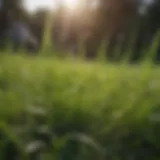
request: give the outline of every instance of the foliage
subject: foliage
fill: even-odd
[[[1,0],[2,6],[0,8],[0,49],[4,49],[6,46],[6,42],[8,41],[7,34],[8,30],[10,27],[13,21],[18,19],[22,19],[26,21],[28,20],[28,14],[25,10],[22,4],[22,1],[20,0]]]
[[[67,44],[73,36],[78,38],[83,39],[86,53],[87,58],[88,57],[95,57],[98,49],[102,40],[106,40],[110,39],[110,41],[113,41],[113,46],[111,43],[112,49],[117,43],[117,37],[119,37],[119,35],[124,35],[126,41],[128,35],[130,31],[133,31],[133,27],[134,25],[134,28],[136,23],[139,18],[139,16],[138,12],[140,4],[140,0],[133,0],[129,1],[121,0],[122,1],[116,0],[111,0],[113,1],[105,0],[98,0],[97,7],[96,6],[94,10],[92,7],[92,2],[93,1],[85,0],[81,3],[85,3],[86,5],[83,10],[78,9],[80,10],[73,15],[74,14],[69,15],[65,19],[66,12],[64,12],[62,18],[60,19],[62,22],[59,28],[58,32],[62,32],[64,34],[59,34],[60,38],[66,40]],[[74,46],[75,39],[73,42],[71,42]],[[128,42],[125,42],[125,46],[126,44]],[[65,24],[64,26],[64,22],[66,22]],[[68,32],[70,33],[65,33]]]
[[[153,34],[155,34],[158,29],[159,31],[160,25],[159,21],[158,16],[160,12],[160,1],[156,0],[154,0],[148,11],[147,18],[147,23],[148,21],[147,25],[149,29],[149,32]]]
[[[160,132],[159,127],[159,109],[160,101],[159,96],[160,92],[159,77],[159,67],[145,63],[136,66],[124,64],[125,65],[101,64],[98,62],[85,62],[81,60],[74,61],[70,59],[65,60],[54,58],[55,59],[41,57],[31,58],[24,56],[1,56],[0,61],[0,124],[0,133],[1,140],[0,147],[1,159],[44,159],[48,160],[53,159],[63,160],[79,159],[90,160],[94,159],[105,160],[103,159],[124,160],[135,159],[158,160],[160,156],[158,151],[160,150],[159,145],[160,141],[159,136]]]
[[[132,0],[128,1],[124,0],[111,0],[113,1],[105,0],[97,0],[97,7],[92,8],[94,1],[87,0],[83,0],[79,9],[75,12],[69,15],[67,10],[65,10],[62,5],[54,14],[52,19],[51,17],[50,20],[51,29],[53,28],[49,34],[52,39],[55,46],[59,49],[66,48],[66,49],[70,48],[76,52],[77,52],[78,48],[78,40],[82,41],[84,48],[84,54],[87,57],[92,58],[96,56],[102,41],[109,46],[106,50],[107,59],[114,59],[113,57],[117,56],[114,50],[120,43],[123,46],[118,48],[124,51],[127,49],[131,34],[135,32],[135,28],[138,28],[137,36],[135,45],[135,49],[133,52],[133,59],[139,59],[139,54],[148,42],[150,43],[153,38],[153,33],[157,32],[158,26],[158,22],[157,20],[159,1],[155,0],[155,2],[149,9],[149,10],[145,16],[140,15],[139,10],[144,4],[142,0]],[[5,39],[3,35],[5,29],[10,26],[10,22],[15,19],[19,18],[28,23],[30,27],[31,32],[35,37],[43,49],[43,36],[45,35],[46,21],[48,11],[44,9],[37,10],[36,12],[31,14],[26,11],[23,6],[21,0],[11,0],[13,1],[6,0],[0,12],[0,33],[1,39]],[[115,59],[120,59],[124,55],[119,52],[119,57]],[[2,46],[5,44],[3,42]]]
[[[29,16],[31,16],[30,21],[30,27],[33,34],[38,40],[40,43],[41,45],[45,31],[46,20],[48,15],[49,14],[47,10],[43,9],[40,9],[38,10],[34,13],[31,15]],[[52,26],[52,23],[51,24]]]

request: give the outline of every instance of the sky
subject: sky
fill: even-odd
[[[27,10],[32,11],[33,11],[38,8],[45,8],[43,7],[47,8],[46,7],[49,9],[54,9],[56,6],[56,1],[59,1],[57,0],[24,0],[24,3],[27,9]],[[152,0],[142,0],[147,3],[152,2]],[[67,0],[65,1],[69,1],[73,3],[74,0]]]
[[[55,7],[55,0],[24,0],[24,5],[26,6],[27,10],[32,11],[33,11],[38,8],[41,8],[44,7],[42,8],[46,7],[44,8],[48,7],[46,8],[51,9]]]
[[[27,9],[28,10],[32,12],[33,11],[39,8],[46,8],[54,10],[52,9],[56,8],[57,5],[61,3],[59,2],[63,2],[63,4],[67,7],[65,8],[69,8],[71,9],[77,5],[78,0],[23,0],[24,2],[24,4]]]

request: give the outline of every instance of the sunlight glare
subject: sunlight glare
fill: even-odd
[[[64,6],[68,9],[77,9],[78,1],[79,0],[63,0],[63,2]]]

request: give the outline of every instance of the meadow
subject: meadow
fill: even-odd
[[[138,160],[142,159],[151,160],[156,160],[160,159],[160,135],[160,106],[160,73],[160,67],[149,62],[136,65],[131,65],[124,63],[119,64],[101,63],[97,61],[91,62],[66,58],[53,58],[40,56],[36,57],[21,55],[1,55],[0,60],[0,157],[5,160],[30,159],[44,159],[48,160],[52,159],[59,160],[103,160],[107,159],[120,160]]]

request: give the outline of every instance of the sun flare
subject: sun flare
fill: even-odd
[[[63,5],[68,9],[77,9],[78,5],[78,0],[63,0]]]

